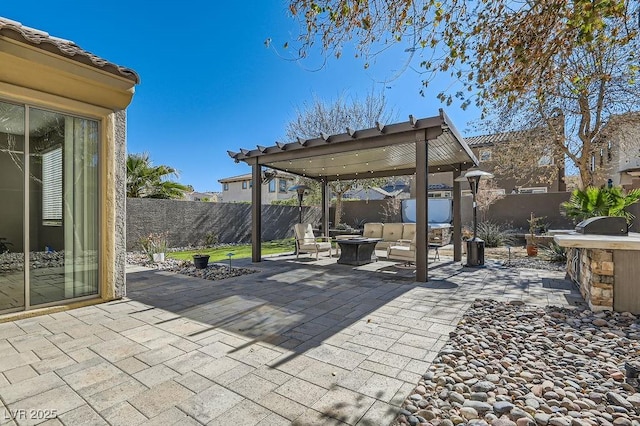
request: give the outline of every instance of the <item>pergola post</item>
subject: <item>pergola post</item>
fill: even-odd
[[[328,237],[329,237],[329,224],[330,198],[328,182],[325,180],[321,181],[322,210],[321,225],[322,223],[322,235]]]
[[[459,165],[453,172],[453,237],[454,261],[456,262],[461,261],[462,255],[462,235],[461,228],[462,224],[461,217],[461,182],[455,180],[462,174],[461,165]]]
[[[416,152],[416,253],[416,282],[428,282],[428,203],[427,199],[428,185],[428,142],[425,137],[420,140],[416,140],[415,148]]]
[[[252,262],[261,262],[261,204],[262,182],[262,168],[257,159],[256,158],[252,165],[252,204],[251,208],[252,212]]]

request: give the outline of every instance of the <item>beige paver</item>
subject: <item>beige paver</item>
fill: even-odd
[[[48,418],[54,418],[85,404],[85,401],[75,392],[70,387],[65,385],[42,392],[39,392],[34,395],[16,402],[8,404],[8,408],[13,411],[26,413],[26,418],[18,420],[18,424],[33,425],[44,422],[42,421]]]
[[[337,387],[332,389],[328,392],[311,407],[315,410],[333,418],[349,424],[355,424],[369,409],[374,404],[375,398],[366,397],[361,394],[344,388]]]
[[[102,417],[92,408],[88,405],[82,405],[82,406],[67,412],[59,416],[59,418],[64,424],[69,425],[98,426],[108,425],[107,421]]]
[[[294,377],[286,382],[275,390],[275,392],[299,403],[310,407],[322,397],[327,391],[326,389],[303,380],[296,377]]]
[[[269,424],[264,422],[272,413],[270,410],[252,401],[243,401],[225,412],[209,423],[208,426],[218,426],[239,425],[248,426],[260,424]],[[281,417],[280,418],[285,422],[280,424],[290,424],[287,420]],[[279,423],[270,423],[274,425]]]
[[[562,281],[562,274],[492,268],[490,264],[484,270],[460,269],[457,264],[443,262],[430,272],[435,281],[419,284],[412,282],[412,271],[381,261],[358,269],[335,264],[335,259],[297,261],[284,257],[248,267],[259,268],[259,273],[217,282],[139,268],[128,276],[128,299],[0,324],[0,415],[25,404],[58,410],[59,418],[49,419],[46,424],[218,424],[299,425],[356,424],[366,426],[389,424],[467,308],[478,295],[501,300],[524,300],[542,304],[580,302],[579,293]],[[542,285],[549,276],[559,281],[557,288]],[[380,267],[386,268],[384,274],[375,271]]]
[[[144,422],[148,419],[130,404],[128,402],[124,401],[108,408],[100,413],[109,424],[116,426],[128,426],[130,425],[135,426]]]
[[[127,401],[147,417],[151,418],[156,416],[170,407],[178,404],[182,401],[194,395],[192,391],[174,381],[170,381],[162,383],[136,395]]]
[[[205,424],[210,422],[243,400],[242,396],[219,385],[216,384],[203,391],[181,402],[177,407],[185,412],[200,422]]]
[[[0,395],[2,395],[2,399],[5,403],[10,404],[38,394],[64,385],[66,383],[54,373],[48,373],[43,375],[38,376],[6,386],[0,388]]]

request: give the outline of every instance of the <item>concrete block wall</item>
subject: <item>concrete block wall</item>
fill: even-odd
[[[500,224],[509,224],[510,228],[528,231],[528,220],[532,211],[536,216],[546,217],[543,222],[548,223],[551,229],[571,229],[576,226],[560,213],[560,204],[569,199],[570,193],[565,192],[561,193],[525,194],[509,194],[491,205],[485,219]],[[352,226],[358,222],[385,222],[385,210],[388,200],[373,200],[363,201],[346,201],[343,205],[343,222]],[[461,199],[462,225],[472,225],[472,198],[469,194]],[[399,211],[396,218],[395,222],[402,221]],[[483,220],[479,211],[478,220]]]
[[[219,243],[248,243],[251,239],[251,205],[242,203],[216,203],[193,201],[146,199],[136,199],[128,198],[127,203],[127,235],[126,250],[138,250],[140,237],[153,233],[168,232],[168,242],[170,247],[184,247],[204,244],[208,235],[214,235]],[[298,222],[298,206],[262,205],[262,240],[267,241],[293,237],[293,225]],[[321,211],[319,207],[303,207],[303,222],[312,223],[315,227],[320,223]]]

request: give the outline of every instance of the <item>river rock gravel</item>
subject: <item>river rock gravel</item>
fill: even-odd
[[[230,267],[227,265],[210,263],[205,269],[196,269],[192,261],[179,260],[166,257],[164,262],[154,262],[149,260],[148,256],[141,252],[127,252],[127,264],[147,267],[181,274],[209,280],[218,280],[250,274],[257,271],[247,268]]]
[[[601,312],[557,307],[541,307],[476,299],[416,387],[406,400],[393,425],[479,426],[640,426],[640,397],[637,380],[625,376],[637,376],[637,369],[640,365],[640,321],[630,313]]]

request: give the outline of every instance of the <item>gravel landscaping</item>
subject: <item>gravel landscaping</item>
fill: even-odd
[[[516,268],[520,268],[537,269],[555,271],[562,271],[566,270],[566,262],[553,262],[540,257],[524,257],[522,258],[516,258],[509,260],[503,260],[502,263],[505,267]]]
[[[527,306],[520,303],[505,303],[478,299],[465,314],[458,326],[406,401],[394,425],[485,426],[640,426],[640,397],[637,380],[625,378],[627,371],[637,378],[636,369],[640,364],[640,320],[628,313],[602,312],[595,313],[588,310]]]
[[[60,267],[64,266],[64,251],[52,251],[50,252],[30,252],[29,257],[30,269],[51,268]],[[0,272],[24,271],[24,253],[8,252],[6,253],[0,253]]]
[[[178,260],[167,257],[164,262],[152,262],[143,252],[127,252],[127,264],[147,267],[181,274],[209,280],[218,280],[250,274],[257,271],[247,268],[228,267],[228,265],[216,264],[210,263],[205,269],[196,269],[191,261]]]

